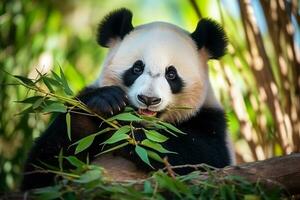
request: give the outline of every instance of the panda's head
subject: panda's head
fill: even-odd
[[[161,22],[156,22],[135,27],[132,24],[132,13],[128,10],[123,8],[113,12],[106,16],[99,26],[97,38],[98,42],[101,46],[109,48],[109,52],[106,58],[101,75],[97,83],[98,86],[117,85],[121,86],[128,94],[131,105],[137,108],[141,114],[150,115],[156,115],[167,121],[174,122],[178,122],[187,119],[197,112],[205,103],[210,104],[217,104],[210,85],[208,74],[207,60],[212,58],[216,59],[224,55],[227,43],[224,31],[216,22],[208,19],[204,19],[200,20],[194,32],[190,33],[172,24]]]

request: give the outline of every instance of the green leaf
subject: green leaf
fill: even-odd
[[[40,108],[40,106],[44,100],[43,98],[41,98],[37,99],[33,104],[32,107],[33,109],[37,109],[39,106]]]
[[[177,133],[185,134],[187,134],[183,132],[174,126],[172,124],[160,121],[158,122],[167,128]]]
[[[245,195],[244,196],[244,200],[259,200],[262,199],[258,196],[253,194],[247,194]]]
[[[47,81],[47,77],[42,77],[42,79],[45,84],[49,90],[49,91],[53,93],[54,91],[54,89],[52,87],[50,82],[49,81],[48,79]]]
[[[126,141],[126,142],[123,143],[119,145],[113,147],[107,150],[103,151],[96,155],[94,156],[96,156],[110,152],[121,148],[129,144],[130,143]]]
[[[15,101],[18,103],[26,103],[33,104],[35,102],[39,99],[43,99],[45,97],[41,96],[34,96],[27,98],[20,101]]]
[[[38,195],[37,198],[37,199],[48,200],[56,199],[60,198],[62,194],[61,193],[60,191],[62,186],[60,185],[56,185],[54,186],[45,187],[41,188],[35,189],[33,191],[34,194]]]
[[[90,135],[79,140],[78,145],[77,145],[75,150],[75,154],[77,154],[88,148],[93,142],[95,137],[94,133],[93,135]]]
[[[55,79],[48,77],[44,76],[43,79],[45,79],[47,82],[51,84],[51,86],[61,87],[62,85],[60,82]]]
[[[31,113],[34,113],[34,108],[33,110],[32,106],[30,106],[26,108],[19,113],[16,114],[19,115]]]
[[[113,130],[115,128],[111,128],[110,127],[106,128],[102,130],[95,133],[89,135],[93,135],[95,137],[103,133]],[[79,143],[80,141],[81,140],[77,141],[69,146],[70,147],[75,145]]]
[[[123,113],[116,115],[106,120],[109,121],[117,120],[124,121],[139,121],[143,120],[138,117],[130,113]]]
[[[145,130],[146,137],[151,140],[155,142],[160,142],[158,143],[164,142],[169,139],[168,138],[168,137],[165,136],[154,130]]]
[[[30,79],[26,77],[15,75],[14,76],[14,77],[21,81],[23,83],[30,86],[34,86],[35,85],[33,81]]]
[[[86,164],[74,156],[67,156],[69,157],[64,157],[70,164],[78,168],[80,168]]]
[[[62,83],[62,81],[60,77],[59,78],[58,74],[53,71],[51,71],[53,76],[57,82]]]
[[[144,183],[144,193],[152,194],[153,193],[153,189],[150,182],[146,180]]]
[[[60,171],[63,171],[63,150],[61,147],[61,149],[58,156],[59,167]]]
[[[68,84],[62,69],[60,68],[61,83],[63,84],[64,90],[67,95],[69,95],[73,96],[73,93]]]
[[[148,156],[154,160],[155,160],[159,162],[164,163],[163,159],[156,153],[152,151],[148,150],[147,149]]]
[[[129,135],[125,134],[131,131],[130,126],[124,126],[120,128],[111,136],[111,137],[101,144],[112,144],[118,142],[122,140],[130,138],[129,137]]]
[[[124,110],[124,112],[131,112],[135,110],[132,108],[132,107],[126,106]]]
[[[67,110],[66,106],[64,104],[57,102],[50,104],[44,107],[43,112],[58,112],[65,113]]]
[[[66,117],[67,132],[68,137],[71,142],[71,116],[69,112],[67,112]]]
[[[153,124],[156,129],[161,129],[163,130],[168,129],[166,127],[157,123],[153,123]]]
[[[173,152],[166,149],[160,144],[153,142],[147,139],[144,140],[140,143],[145,146],[153,149],[159,152],[164,153],[175,153],[176,155],[176,152]]]
[[[81,175],[79,179],[77,180],[75,180],[75,182],[82,183],[88,183],[93,181],[98,180],[101,178],[101,171],[99,170],[90,170]]]
[[[114,135],[103,143],[108,144],[113,144],[118,142],[129,138],[130,137],[126,134],[119,134],[115,135],[114,133]]]
[[[149,166],[153,168],[151,164],[150,163],[148,156],[147,150],[140,146],[136,145],[135,150],[135,151],[139,157],[140,157],[142,161],[149,165]]]

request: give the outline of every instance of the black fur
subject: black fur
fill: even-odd
[[[139,60],[135,62],[132,67],[125,71],[123,75],[122,74],[122,79],[125,86],[130,87],[134,82],[142,73],[135,73],[134,70],[135,67],[138,66],[142,69],[143,72],[144,68],[144,63],[140,60]]]
[[[177,152],[179,154],[167,154],[161,156],[167,156],[169,161],[172,165],[205,163],[217,167],[223,167],[229,164],[230,160],[229,152],[225,145],[225,140],[226,124],[223,111],[210,108],[202,108],[196,116],[187,121],[177,125],[178,128],[188,134],[177,137],[173,137],[163,131],[160,133],[168,135],[170,139],[162,145],[169,150]],[[65,118],[65,114],[60,114],[49,127],[35,143],[28,157],[24,171],[25,172],[22,184],[22,190],[26,190],[53,184],[54,179],[54,175],[50,173],[38,172],[34,173],[35,169],[34,165],[43,166],[42,162],[52,166],[58,167],[58,162],[56,157],[62,148],[64,156],[74,155],[74,148],[69,148],[70,145],[81,138],[98,131],[107,127],[107,125],[97,118],[80,114],[71,113],[71,125],[72,141],[68,140]],[[111,109],[116,115],[119,111],[115,108],[119,106],[122,110],[127,102],[126,94],[118,86],[111,86],[100,88],[88,88],[81,92],[78,98],[96,112],[109,115]],[[97,137],[92,146],[87,150],[77,155],[79,159],[85,161],[88,154],[90,161],[94,159],[94,155],[98,153],[101,149],[100,143],[104,141],[110,134],[104,134]],[[134,152],[134,146],[128,146],[115,153],[117,153],[133,161],[142,169],[149,172],[150,168],[141,161],[136,155],[130,152]],[[163,167],[160,163],[151,160],[151,162],[156,169]],[[181,169],[176,172],[183,174],[191,171],[193,169]],[[68,164],[64,162],[64,169],[71,168]],[[135,134],[138,135],[142,137],[142,134]]]
[[[103,19],[98,28],[98,32],[97,39],[98,44],[104,47],[109,47],[109,43],[111,39],[115,39],[118,38],[123,39],[126,34],[133,30],[132,19],[132,15],[131,11],[125,8],[121,8],[109,14]]]
[[[175,67],[173,66],[171,66],[166,69],[166,74],[169,70],[173,70],[176,74],[176,75],[175,79],[171,80],[167,79],[168,82],[170,86],[172,93],[175,94],[181,92],[184,86],[184,83],[180,76],[179,76]]]
[[[205,47],[208,51],[212,59],[217,59],[221,57],[225,54],[228,41],[225,33],[223,29],[216,21],[209,19],[203,19],[199,21],[195,30],[191,35],[191,36],[196,43],[198,47],[198,49]]]
[[[123,111],[126,106],[128,103],[128,98],[124,91],[119,87],[117,86],[104,86],[106,87],[98,88],[88,88],[79,94],[78,98],[84,103],[92,110],[98,114],[102,116],[109,116],[117,114]]]

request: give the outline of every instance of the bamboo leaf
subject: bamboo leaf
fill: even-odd
[[[167,128],[177,133],[185,134],[187,134],[183,132],[174,126],[172,124],[160,121],[158,122]]]
[[[166,149],[160,144],[153,142],[147,139],[144,140],[140,143],[144,146],[148,147],[157,151],[161,153],[175,153],[176,155],[176,152],[173,152]]]
[[[53,71],[51,71],[53,76],[57,82],[62,83],[62,81],[59,75]]]
[[[140,157],[142,161],[149,165],[149,166],[153,168],[153,167],[150,163],[148,156],[147,150],[142,147],[141,147],[137,145],[136,144],[135,151],[139,157]]]
[[[60,171],[63,171],[63,150],[62,147],[59,153],[58,158],[59,167]]]
[[[62,84],[58,81],[55,79],[45,76],[42,78],[45,79],[47,82],[51,84],[51,86],[61,87]]]
[[[96,156],[110,152],[121,148],[129,144],[129,142],[125,141],[127,142],[125,142],[121,144],[111,148],[107,150],[103,151],[96,155]]]
[[[130,113],[123,113],[116,115],[106,120],[109,121],[117,120],[124,121],[139,121],[143,120],[138,117]]]
[[[156,153],[152,151],[148,150],[147,149],[148,156],[153,159],[159,162],[164,163],[163,159]]]
[[[113,128],[106,128],[102,130],[95,133],[89,135],[93,135],[95,137],[103,133],[113,130]],[[81,141],[79,140],[69,146],[70,147],[75,145],[79,143]]]
[[[50,82],[49,81],[48,79],[47,81],[47,77],[43,76],[42,79],[44,83],[47,87],[50,92],[54,93],[54,89],[52,87]]]
[[[41,96],[34,96],[27,98],[20,101],[15,101],[18,103],[26,103],[33,104],[35,102],[39,99],[43,99],[45,97]]]
[[[77,145],[75,150],[75,154],[77,154],[83,151],[89,147],[93,142],[95,137],[94,133],[93,135],[90,135],[81,139],[80,141],[79,139],[78,145]]]
[[[60,67],[60,71],[61,83],[63,84],[64,90],[67,95],[69,95],[73,96],[73,93],[68,84],[62,69]]]
[[[118,142],[122,140],[130,138],[128,137],[130,136],[125,133],[127,133],[131,130],[130,127],[131,126],[124,126],[122,127],[115,132],[111,137],[101,144],[112,144]]]
[[[134,110],[132,107],[126,106],[124,110],[124,112],[133,112]]]
[[[68,137],[71,142],[71,116],[69,112],[67,112],[66,117],[67,132]]]
[[[33,81],[30,79],[26,77],[15,75],[14,76],[14,77],[21,81],[23,83],[30,86],[34,86],[35,85]]]
[[[153,193],[153,189],[150,182],[149,181],[145,181],[144,184],[144,193],[152,194]]]
[[[41,98],[37,99],[33,104],[32,107],[33,109],[37,109],[39,106],[40,108],[40,106],[44,100],[43,98]]]
[[[130,137],[126,134],[117,134],[119,135],[114,135],[106,141],[104,142],[107,144],[111,144],[116,143],[123,140],[127,139]]]
[[[32,106],[30,106],[26,108],[19,113],[16,114],[19,115],[31,113],[34,113],[34,108],[33,110]]]
[[[67,156],[69,157],[64,157],[70,164],[78,168],[80,168],[84,165],[86,164],[74,156]]]
[[[164,142],[168,140],[168,137],[165,136],[154,130],[146,130],[144,131],[147,138],[155,142],[160,142],[158,143]]]
[[[60,191],[62,186],[60,185],[54,185],[56,186],[52,186],[40,188],[34,190],[34,193],[36,193],[38,199],[48,200],[59,199],[61,197],[62,193]]]
[[[75,180],[75,182],[82,183],[88,183],[93,181],[98,180],[101,178],[101,171],[96,169],[92,170],[90,170],[81,175],[79,179],[77,180]]]
[[[51,104],[50,104],[46,106],[43,108],[43,112],[59,112],[64,113],[68,110],[67,109],[65,105],[61,103],[56,102]]]

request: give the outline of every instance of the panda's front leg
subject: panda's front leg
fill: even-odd
[[[80,100],[84,103],[93,111],[102,116],[107,117],[123,112],[124,108],[128,105],[128,97],[124,90],[122,89],[118,86],[106,86],[98,88],[88,87],[81,91],[77,97]]]
[[[22,190],[26,190],[39,187],[47,186],[53,184],[54,178],[54,174],[43,171],[37,170],[36,166],[45,166],[41,163],[45,163],[58,168],[59,165],[57,157],[62,148],[65,156],[74,154],[74,148],[69,148],[71,144],[88,135],[99,131],[99,125],[101,124],[101,120],[95,117],[83,114],[80,114],[71,112],[71,136],[72,140],[70,141],[67,134],[66,115],[65,113],[59,114],[46,130],[35,142],[28,155],[28,157],[24,167],[24,175],[21,187]],[[96,88],[88,87],[81,91],[77,97],[81,101],[88,106],[88,108],[100,115],[106,117],[122,112],[128,103],[128,99],[125,92],[119,86],[105,86],[107,87]],[[99,151],[99,148],[92,147],[80,155],[81,159],[85,159],[86,152],[92,157],[94,151]],[[65,166],[64,169],[66,169],[71,166]]]

